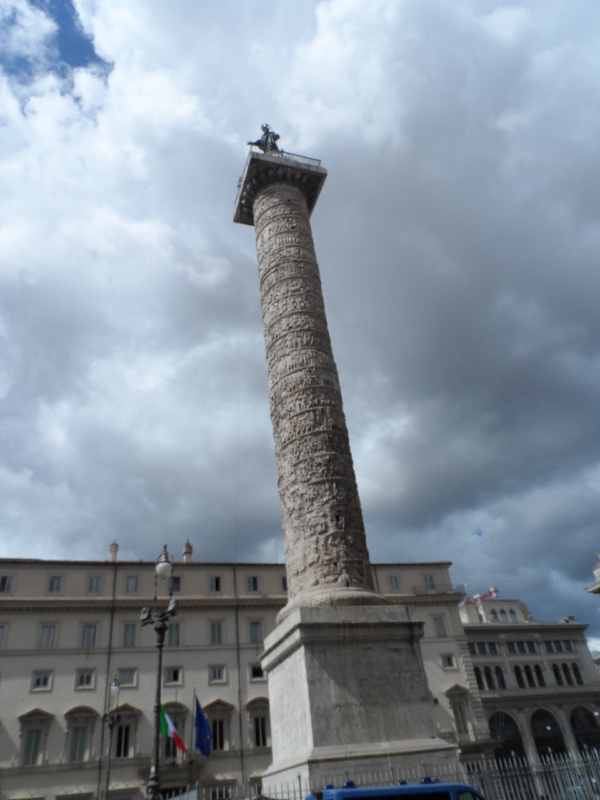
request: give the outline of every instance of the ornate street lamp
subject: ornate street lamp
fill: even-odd
[[[140,618],[142,627],[153,623],[157,638],[158,659],[154,713],[153,751],[150,775],[146,788],[146,800],[161,800],[159,767],[160,749],[160,718],[162,671],[162,659],[165,637],[168,627],[168,620],[177,614],[178,608],[177,602],[172,596],[172,580],[173,560],[165,544],[163,550],[156,562],[155,579],[154,609],[143,607]],[[165,610],[159,611],[156,606],[159,580],[168,582],[169,603]]]
[[[109,737],[108,744],[107,762],[105,782],[105,790],[104,794],[105,800],[108,800],[108,796],[110,780],[112,745],[114,729],[119,717],[118,713],[119,695],[120,685],[116,675],[110,687],[110,695],[109,710],[103,716],[103,721],[108,724]]]

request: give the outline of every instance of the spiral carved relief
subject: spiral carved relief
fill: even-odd
[[[316,259],[301,175],[290,173],[250,186],[257,246],[263,325],[267,360],[271,415],[279,480],[289,597],[345,588],[373,592],[373,585],[362,515],[350,449],[338,377],[327,326],[318,265]]]

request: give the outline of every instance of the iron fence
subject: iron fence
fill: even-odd
[[[600,800],[600,752],[588,749],[577,756],[569,754],[554,754],[542,757],[534,762],[517,756],[506,759],[482,759],[468,763],[428,764],[401,770],[391,766],[382,770],[357,772],[349,768],[335,773],[325,772],[315,777],[310,786],[299,776],[296,781],[270,786],[268,798],[264,795],[259,780],[244,786],[234,782],[222,783],[195,787],[181,796],[189,800],[277,800],[303,800],[309,792],[321,789],[326,785],[341,786],[350,779],[357,786],[383,786],[399,782],[418,783],[426,776],[435,781],[469,783],[490,800]]]

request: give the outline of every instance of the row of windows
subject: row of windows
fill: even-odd
[[[517,615],[514,609],[509,609],[508,612],[504,609],[500,609],[498,612],[496,609],[491,609],[490,613],[490,617],[493,622],[512,623],[517,623],[518,621]]]
[[[21,763],[27,766],[39,765],[43,760],[52,717],[44,713],[23,725],[22,740]],[[67,749],[69,761],[74,762],[88,761],[91,757],[92,743],[96,721],[95,715],[80,714],[69,722]],[[114,732],[112,757],[118,759],[133,758],[136,753],[136,724],[135,715],[129,714],[123,719],[119,720]],[[261,708],[250,716],[250,744],[257,749],[269,746],[269,719],[266,705],[261,704]],[[213,751],[224,751],[230,749],[229,716],[218,716],[208,720],[211,730]],[[175,742],[168,737],[163,744],[164,759],[174,760],[177,754]],[[184,736],[183,718],[174,712],[173,722],[176,729]]]
[[[31,692],[52,691],[53,687],[54,670],[36,670],[31,674]],[[76,670],[75,681],[75,690],[94,690],[96,686],[96,669],[85,669]],[[118,668],[116,676],[120,689],[134,688],[138,687],[138,669],[132,668]],[[163,686],[183,686],[183,668],[179,666],[168,666],[163,669]],[[207,674],[208,684],[226,684],[228,680],[227,666],[223,664],[209,665]],[[264,681],[266,677],[259,662],[249,665],[249,681]]]
[[[517,686],[522,689],[529,688],[545,687],[546,683],[542,666],[538,664],[527,665],[514,665],[513,672]],[[482,690],[505,690],[507,687],[502,666],[486,666],[485,668],[475,667],[474,670],[478,688]],[[574,663],[552,664],[552,670],[557,686],[568,685],[583,685],[584,681],[578,664]]]
[[[63,575],[51,575],[48,579],[47,590],[48,594],[60,594],[63,589]],[[96,575],[87,576],[86,589],[87,594],[99,594],[102,587],[102,576]],[[139,575],[129,575],[124,578],[123,588],[125,592],[130,594],[139,592]],[[208,576],[208,592],[213,593],[220,593],[222,589],[222,575]],[[258,593],[260,585],[259,576],[249,574],[246,578],[246,593]],[[14,582],[14,575],[2,575],[0,579],[0,593],[11,593]],[[172,592],[179,593],[182,589],[182,578],[178,576],[170,576],[170,588]],[[281,576],[281,588],[283,592],[287,592],[287,576]]]
[[[39,649],[55,649],[58,644],[58,624],[54,623],[40,625],[39,631],[38,644]],[[80,647],[87,650],[97,647],[99,643],[99,631],[100,627],[98,623],[86,623],[81,626]],[[212,645],[224,645],[226,641],[226,626],[224,620],[214,620],[208,622],[208,642]],[[136,647],[138,635],[138,623],[123,623],[120,646],[127,648]],[[259,620],[248,620],[248,640],[249,644],[262,645],[263,639],[263,622]],[[171,622],[168,629],[166,642],[168,646],[175,647],[182,645],[182,624],[177,622]],[[5,646],[7,635],[7,626],[0,624],[0,649]]]
[[[423,575],[422,578],[423,582],[422,587],[427,594],[434,594],[438,592],[438,590],[435,579],[435,576],[431,575]],[[401,582],[399,576],[395,574],[387,575],[388,583],[388,590],[392,593],[397,593],[402,591]],[[412,593],[415,587],[411,587],[408,593]]]
[[[529,654],[535,654],[539,652],[539,643],[532,640],[516,640],[505,642],[507,652],[514,655]],[[471,655],[496,655],[502,651],[502,643],[498,642],[470,642],[468,646]],[[546,652],[550,653],[571,652],[575,651],[574,643],[570,640],[553,640],[544,642]]]
[[[497,655],[499,651],[498,646],[496,642],[476,642],[478,643],[469,642],[468,648],[471,655]]]

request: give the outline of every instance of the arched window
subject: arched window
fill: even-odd
[[[204,709],[211,732],[212,740],[212,749],[214,752],[219,751],[226,751],[230,749],[230,726],[233,707],[229,702],[218,699],[204,707]]]
[[[496,689],[493,676],[491,668],[488,665],[484,670],[485,679],[486,683],[488,689],[492,690]]]
[[[566,752],[566,748],[561,728],[556,718],[549,712],[543,709],[539,709],[531,716],[531,731],[539,756],[545,756],[554,753],[561,753]]]
[[[537,680],[538,684],[541,688],[545,686],[545,681],[542,670],[540,666],[541,665],[535,665],[535,667],[534,667]]]
[[[534,679],[532,670],[530,666],[526,665],[524,668],[525,677],[529,687],[535,688],[536,684]]]
[[[270,745],[270,735],[269,706],[268,699],[264,697],[260,697],[252,700],[246,706],[249,717],[249,726],[251,739],[250,744],[253,748],[264,748]]]
[[[572,663],[571,668],[572,666],[572,671],[575,678],[576,683],[579,685],[583,685],[584,682],[581,673],[579,666],[575,663]]]
[[[569,666],[565,663],[562,664],[562,669],[567,685],[571,686],[574,685],[573,679],[571,673]]]
[[[90,757],[95,724],[98,717],[98,713],[95,709],[85,706],[80,706],[70,710],[65,714],[65,718],[67,725],[67,751],[69,761],[74,762],[88,761]]]
[[[113,757],[118,759],[125,758],[134,758],[136,751],[136,746],[137,730],[140,718],[142,715],[138,709],[128,704],[122,704],[115,711],[116,726],[114,730],[113,747]]]
[[[503,690],[506,689],[506,685],[502,668],[499,666],[495,666],[495,674],[498,688]]]
[[[600,748],[600,727],[597,717],[588,709],[582,706],[578,706],[572,711],[570,719],[571,726],[579,747],[581,749],[588,747],[596,750]]]
[[[494,753],[496,758],[509,758],[515,756],[524,756],[525,752],[521,735],[519,728],[515,720],[508,714],[504,712],[496,712],[490,717],[489,726],[491,736],[497,743]]]
[[[480,668],[475,666],[474,670],[477,683],[478,687],[480,690],[484,690],[485,688]]]
[[[509,615],[511,623],[517,623],[517,616],[514,610],[515,609],[509,609]]]
[[[558,664],[554,664],[553,663],[552,668],[555,678],[557,685],[561,686],[564,685],[563,682],[562,676]]]
[[[525,688],[525,684],[523,678],[522,672],[520,666],[516,665],[514,668],[514,674],[519,688]]]
[[[27,766],[33,766],[43,763],[48,733],[54,718],[51,714],[39,708],[35,709],[19,717],[20,730],[21,736],[21,764]]]
[[[506,623],[508,622],[508,617],[506,611],[503,609],[501,609],[500,612],[500,618],[501,622]]]
[[[498,612],[494,609],[492,609],[491,612],[491,617],[492,621],[497,622],[498,620]]]

